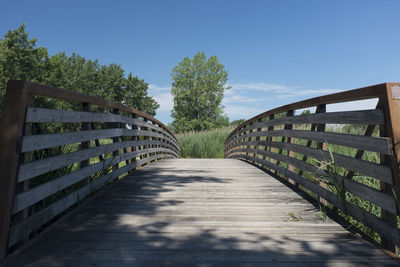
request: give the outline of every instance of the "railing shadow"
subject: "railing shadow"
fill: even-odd
[[[351,233],[336,232],[332,231],[323,235],[312,228],[309,234],[301,232],[301,228],[296,230],[296,222],[293,223],[294,232],[283,234],[278,232],[231,226],[220,227],[217,221],[206,226],[189,226],[193,222],[199,221],[197,206],[185,206],[182,195],[174,201],[174,193],[167,198],[161,197],[165,194],[194,183],[207,185],[226,184],[232,182],[230,178],[222,178],[208,174],[206,170],[191,171],[183,168],[178,171],[196,174],[184,178],[179,174],[165,173],[166,169],[156,165],[140,170],[125,178],[93,199],[90,203],[58,224],[32,246],[13,258],[6,266],[16,266],[27,263],[31,266],[185,266],[193,265],[206,266],[263,266],[267,264],[275,266],[299,266],[299,262],[308,266],[341,266],[350,261],[350,265],[375,266],[392,266],[396,264],[370,244],[354,237]],[[179,209],[185,209],[190,212],[180,218]]]

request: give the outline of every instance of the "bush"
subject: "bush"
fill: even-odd
[[[225,140],[229,134],[233,129],[232,127],[226,127],[207,131],[197,132],[188,132],[181,134],[177,135],[180,147],[180,158],[224,158],[224,144]]]

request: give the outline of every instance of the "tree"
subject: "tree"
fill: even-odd
[[[222,124],[228,124],[228,118],[222,115],[223,111],[223,107],[221,103],[223,99],[225,89],[229,89],[226,85],[228,77],[228,73],[220,63],[217,57],[213,56],[207,59],[204,53],[199,52],[192,59],[185,57],[173,70],[171,74],[173,80],[171,92],[174,98],[174,105],[172,113],[174,120],[172,124],[175,131],[180,132],[193,130],[198,131],[213,128]]]
[[[137,76],[133,76],[130,72],[127,78],[125,88],[126,92],[124,98],[123,103],[128,106],[135,108],[148,114],[152,116],[156,116],[156,111],[159,107],[159,104],[151,97],[147,95],[148,91],[148,85],[143,79],[139,79]]]
[[[48,53],[46,48],[42,47],[35,48],[36,42],[36,38],[30,39],[28,37],[28,33],[25,31],[26,27],[24,23],[19,28],[14,31],[9,30],[7,34],[4,35],[5,38],[0,40],[0,114],[2,110],[2,102],[5,92],[5,90],[8,80],[12,79],[31,80],[29,81],[41,82],[43,75],[45,63],[48,57]]]
[[[153,98],[147,95],[148,91],[148,84],[130,73],[126,78],[124,69],[119,64],[100,65],[98,60],[88,60],[78,54],[73,53],[72,56],[67,56],[64,52],[56,54],[50,57],[48,55],[47,49],[43,47],[36,48],[36,38],[30,39],[23,23],[16,31],[9,31],[4,35],[5,39],[0,39],[0,116],[1,118],[2,102],[8,80],[13,79],[27,80],[86,94],[98,96],[113,101],[119,102],[147,113],[154,116],[159,105]],[[34,98],[35,105],[44,107],[53,108],[69,109],[74,108],[74,104],[56,100],[50,101],[44,101],[43,98]]]

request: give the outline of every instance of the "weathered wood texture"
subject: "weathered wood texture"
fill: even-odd
[[[0,220],[0,259],[6,255],[7,251],[12,251],[67,209],[80,202],[102,186],[134,170],[157,160],[178,157],[179,151],[177,139],[165,125],[148,115],[131,108],[95,97],[22,81],[10,81],[6,93],[1,134],[0,139],[2,144],[0,166],[1,179],[0,196],[1,200],[0,209],[2,216]],[[31,106],[36,96],[44,97],[49,101],[59,100],[82,103],[75,109],[73,104],[69,110],[58,110]],[[36,130],[33,134],[23,135],[34,126]],[[25,185],[23,190],[15,190],[16,186]],[[22,211],[25,215],[21,216]]]
[[[400,235],[396,220],[398,210],[396,197],[400,196],[399,181],[399,166],[398,162],[400,133],[398,129],[400,118],[400,100],[392,96],[392,90],[400,90],[400,84],[383,84],[306,100],[281,107],[260,114],[238,126],[227,138],[225,144],[225,157],[230,158],[238,158],[259,166],[279,175],[284,179],[295,182],[318,196],[323,205],[329,203],[375,231],[381,236],[383,241],[395,245],[400,245]],[[378,104],[375,110],[326,112],[326,105],[331,104],[373,98],[378,98]],[[351,132],[339,133],[340,125],[364,125],[366,130],[364,135]],[[328,177],[323,162],[332,162],[337,168],[336,178]],[[303,109],[315,107],[317,113],[291,116],[281,114],[288,114],[297,109]],[[365,209],[365,201],[376,205],[373,212]],[[346,194],[340,197],[338,189],[342,183]],[[367,150],[371,156],[373,152],[377,160],[372,160],[373,157],[362,157]],[[374,128],[380,129],[379,137],[374,134]],[[326,124],[334,124],[328,132]]]
[[[32,245],[15,256],[11,256],[5,266],[117,266],[310,266],[395,266],[396,262],[373,245],[349,232],[343,227],[330,219],[324,220],[317,208],[304,199],[301,192],[296,192],[261,170],[242,161],[231,159],[171,159],[157,162],[138,171],[114,184],[71,215],[54,224],[53,228],[42,235]],[[41,214],[40,220],[52,213],[47,211]],[[72,196],[65,204],[74,201]]]
[[[3,111],[3,118],[0,125],[1,126],[0,131],[0,174],[1,172],[0,184],[0,259],[5,257],[7,249],[7,238],[12,210],[12,206],[16,182],[15,183],[19,161],[20,154],[16,149],[23,133],[23,129],[25,117],[25,112],[18,112],[24,109],[28,102],[29,104],[29,97],[27,94],[27,88],[23,82],[9,83],[8,91],[4,98]]]

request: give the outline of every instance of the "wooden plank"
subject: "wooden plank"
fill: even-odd
[[[103,176],[96,180],[73,192],[40,211],[40,212],[33,215],[26,220],[17,225],[13,226],[10,230],[9,245],[10,247],[33,232],[41,226],[49,221],[65,210],[83,199],[88,196],[94,191],[100,189],[103,185],[121,175],[138,166],[142,166],[143,164],[147,163],[148,159],[145,160],[135,161],[130,165],[125,166],[121,168],[116,171]],[[163,155],[158,155],[151,159],[160,159]]]
[[[379,101],[377,106],[382,107],[382,105],[385,110],[385,117],[387,124],[379,128],[379,136],[390,136],[393,140],[392,130],[390,124],[390,117],[388,109],[387,111],[387,106],[388,98],[383,98],[379,100]],[[381,211],[381,218],[387,223],[393,227],[397,227],[397,210],[394,212],[389,212],[383,208]],[[391,164],[396,156],[395,155],[391,156],[380,154],[380,162],[382,165],[391,166],[393,170],[392,169],[393,178],[396,178],[396,172],[398,173],[399,169],[398,168],[398,164]],[[382,237],[381,243],[384,248],[391,251],[396,253],[397,256],[399,252],[396,248],[397,244],[393,242],[389,239]],[[380,187],[381,191],[390,194],[397,195],[394,193],[396,190],[396,186],[390,185],[386,183],[381,182]],[[394,179],[392,184],[396,182],[396,179]],[[363,152],[362,150],[360,154]]]
[[[112,128],[122,128],[120,123],[118,122],[113,122],[112,124]],[[116,156],[117,158],[119,154],[120,154],[119,149],[112,151],[112,155],[115,159]],[[112,140],[113,143],[119,143],[120,141],[120,136],[115,136],[117,137],[113,137]],[[112,166],[112,170],[113,172],[117,170],[119,167],[119,162]],[[115,108],[113,110],[113,114],[116,115],[120,115],[120,110]],[[116,179],[118,178],[117,176]]]
[[[105,250],[94,250],[89,253],[77,249],[76,253],[72,253],[65,249],[55,250],[49,253],[49,258],[66,263],[63,265],[76,266],[80,262],[75,255],[86,255],[83,265],[98,266],[105,266],[109,265],[118,266],[131,266],[133,265],[141,267],[146,266],[186,266],[190,265],[209,266],[253,266],[257,267],[266,266],[324,266],[328,261],[330,266],[358,266],[369,265],[373,263],[377,266],[393,266],[395,262],[380,252],[374,252],[370,255],[360,252],[358,254],[352,253],[340,254],[320,251],[316,252],[319,256],[312,255],[295,251],[286,251],[283,253],[280,251],[269,251],[268,249],[261,251],[256,251],[248,249],[240,250],[223,250],[219,251],[215,249],[201,250],[192,250],[188,251],[183,249],[145,250],[123,250],[114,248]],[[44,262],[46,265],[54,262],[50,260],[40,261],[33,252],[31,256],[37,262]],[[336,255],[335,260],[331,255]]]
[[[398,229],[393,227],[374,215],[363,209],[355,206],[353,204],[346,201],[343,205],[336,195],[329,191],[323,188],[319,185],[312,182],[304,177],[292,172],[285,168],[257,158],[252,158],[248,160],[253,160],[258,162],[269,168],[277,170],[281,174],[294,180],[299,184],[307,188],[319,196],[321,196],[326,200],[333,204],[336,207],[342,210],[346,209],[347,213],[359,221],[377,232],[385,238],[397,245],[400,243],[400,238]],[[242,156],[243,158],[246,156]]]
[[[137,150],[137,146],[133,145],[129,147],[131,151],[135,151]],[[134,129],[138,129],[138,126],[134,124],[132,124],[131,127],[131,129],[136,130]],[[131,138],[129,139],[134,141],[139,139],[136,137],[129,137]],[[132,114],[131,116],[134,120],[135,118],[136,120],[137,116],[136,114]],[[130,163],[132,163],[132,161],[136,161],[136,158],[132,158]],[[136,169],[131,170],[133,171]]]
[[[22,141],[22,145],[21,152],[25,152],[42,149],[69,144],[72,144],[96,139],[111,138],[121,136],[149,136],[163,138],[164,140],[164,136],[160,134],[148,131],[138,130],[133,130],[118,128],[113,129],[108,129],[96,130],[73,132],[68,133],[52,134],[33,135],[24,137]]]
[[[158,125],[164,129],[173,136],[174,136],[170,129],[162,123],[156,119],[147,114],[133,108],[122,105],[122,104],[103,99],[99,97],[91,96],[80,93],[69,91],[62,89],[39,84],[34,83],[30,82],[25,82],[27,89],[30,94],[35,95],[45,96],[53,98],[67,100],[65,101],[80,102],[78,103],[84,102],[103,107],[121,109],[119,110],[135,114],[139,116],[155,122]],[[175,141],[177,139],[174,137]]]
[[[395,214],[397,209],[395,200],[392,195],[377,190],[367,186],[359,183],[350,179],[346,179],[343,177],[346,190],[350,191],[357,196],[361,198],[369,201]],[[276,153],[266,151],[262,150],[252,150],[255,152],[262,155],[275,159],[279,162],[284,162],[300,169],[307,172],[312,173],[324,178],[330,182],[333,180],[325,175],[324,171],[315,166],[301,160],[283,155]],[[246,153],[251,149],[239,149]]]
[[[146,154],[144,154],[140,156],[140,160],[141,159],[149,156]],[[149,137],[145,136],[142,138],[145,140],[149,140]],[[142,127],[143,130],[147,131],[149,129],[146,127]],[[147,144],[146,146],[143,146],[143,149],[147,149],[148,148]],[[144,120],[147,124],[147,120],[145,119]]]
[[[368,125],[365,131],[364,135],[367,136],[372,136],[374,130],[376,126],[374,125]],[[358,149],[354,157],[355,158],[357,159],[361,159],[365,151],[361,149]],[[353,170],[350,170],[346,176],[346,178],[347,178],[351,179],[354,175],[355,174]],[[379,102],[378,105],[380,105]],[[381,135],[379,136],[384,136],[382,135]]]
[[[269,151],[274,152],[273,148],[270,146],[265,146],[265,151]],[[271,137],[266,137],[266,141],[272,142],[274,141],[274,137],[270,136]],[[274,120],[275,118],[275,114],[270,114],[268,118],[270,120]],[[274,127],[276,126],[270,126],[266,129],[269,131],[275,130],[274,129]],[[266,160],[266,158],[264,155],[263,159]],[[269,161],[273,162],[272,158],[271,160],[270,158]],[[274,170],[271,171],[274,172]]]
[[[386,85],[386,101],[384,101],[384,109],[386,113],[386,125],[389,136],[392,139],[394,151],[394,155],[391,159],[391,167],[393,174],[393,178],[398,201],[400,201],[400,145],[400,98],[397,96],[400,91],[400,83],[391,83]]]
[[[341,112],[319,113],[286,117],[256,123],[241,130],[237,131],[236,135],[241,133],[245,131],[251,130],[257,128],[264,128],[270,126],[282,125],[289,124],[313,124],[311,123],[319,124],[323,123],[328,124],[356,124],[379,125],[384,125],[384,118],[382,110],[376,109],[371,110],[351,111]]]
[[[136,119],[120,115],[95,112],[87,112],[49,109],[34,107],[28,107],[27,114],[26,123],[42,123],[57,122],[68,123],[91,122],[99,122],[133,124],[138,126],[145,127],[156,130],[160,132],[166,136],[172,142],[177,145],[175,138],[171,134],[161,127],[156,124],[151,123],[138,119]]]
[[[39,201],[71,185],[76,183],[89,176],[103,169],[108,167],[113,161],[113,157],[102,162],[99,162],[89,166],[80,169],[76,171],[72,172],[50,181],[33,188],[30,190],[15,196],[14,206],[13,211],[15,213],[38,202]]]
[[[360,240],[345,240],[350,243],[346,244],[341,243],[340,240],[336,240],[331,243],[324,241],[309,241],[309,248],[302,246],[301,242],[295,240],[282,243],[279,243],[274,240],[261,240],[257,242],[253,240],[246,241],[242,240],[233,240],[227,243],[226,250],[253,250],[257,251],[261,248],[265,251],[272,251],[276,249],[285,250],[285,246],[290,247],[292,251],[307,253],[310,248],[314,251],[324,251],[334,253],[340,252],[343,249],[347,249],[347,252],[370,252],[372,247],[364,242],[360,242]],[[120,240],[98,242],[77,240],[76,241],[72,240],[66,243],[61,246],[57,245],[57,240],[47,240],[37,247],[37,249],[46,249],[46,247],[57,247],[57,250],[63,249],[66,251],[77,249],[84,251],[85,250],[108,250],[114,248],[123,248],[126,250],[148,250],[153,247],[157,250],[163,250],[168,249],[165,247],[160,247],[156,244],[162,240],[161,239],[152,241],[149,240],[145,242],[132,240],[128,241],[118,241]],[[166,242],[172,246],[168,248],[172,250],[178,247],[185,251],[196,250],[205,251],[210,249],[208,242],[206,238],[199,238],[199,242],[184,244],[185,240],[179,240],[168,242]],[[216,248],[216,250],[224,250],[222,247],[220,248]]]
[[[393,153],[392,148],[391,139],[383,137],[374,137],[355,135],[336,133],[316,132],[300,130],[275,130],[271,131],[264,131],[253,133],[249,133],[241,136],[240,139],[247,138],[251,136],[277,136],[298,138],[308,140],[312,140],[320,142],[339,145],[362,149],[387,155],[391,155]]]
[[[92,241],[96,241],[100,239],[104,241],[141,242],[145,242],[162,241],[168,239],[179,241],[185,239],[185,235],[180,235],[177,233],[165,233],[161,236],[156,234],[138,235],[134,233],[75,233],[57,232],[52,235],[52,240],[78,241],[83,240]],[[296,235],[285,235],[285,233],[270,234],[269,237],[274,240],[282,241],[289,237],[291,241],[316,242],[345,242],[347,241],[351,243],[355,242],[366,243],[362,240],[353,239],[355,238],[350,232],[345,232],[341,233],[326,233],[322,234],[314,233],[299,233]],[[259,240],[259,236],[252,233],[239,233],[235,236],[240,240],[237,241],[258,242]],[[232,237],[232,234],[226,233],[217,233],[216,237],[225,240]],[[199,237],[199,240],[203,240],[209,238],[206,236],[203,238]]]
[[[33,107],[29,107],[27,110],[26,122],[31,123],[47,123],[56,122],[69,123],[92,122],[116,122],[130,124],[140,121],[128,117],[114,114],[95,112],[69,111],[71,110],[58,110],[45,108]]]
[[[11,220],[11,224],[14,224],[24,220],[29,216],[29,209],[24,209],[17,213],[12,216]],[[29,181],[25,181],[23,182],[17,182],[15,189],[14,195],[24,192],[29,190]],[[24,131],[23,135],[26,136],[26,135],[30,135],[38,130],[38,126],[37,124],[33,124],[25,123],[24,126]],[[32,161],[31,160],[33,156],[31,152],[27,152],[29,153],[23,153],[21,156],[19,164],[28,163],[26,162]],[[22,245],[29,240],[26,237],[25,239],[21,241],[18,245]],[[25,104],[29,105],[27,106],[32,105],[32,99],[30,98],[28,102]]]
[[[28,191],[15,195],[14,200],[14,205],[13,212],[15,213],[38,202],[39,201],[53,194],[58,192],[63,189],[78,182],[87,177],[95,173],[126,160],[127,159],[143,155],[149,153],[155,149],[145,149],[143,150],[135,151],[119,155],[115,155],[114,157],[94,164],[80,169],[35,187]],[[166,149],[156,149],[160,152],[170,152]]]
[[[281,143],[289,143],[293,141],[293,139],[289,137],[283,137],[281,141]],[[293,125],[291,124],[285,124],[284,126],[284,130],[291,130],[293,129]],[[285,115],[288,117],[292,117],[294,114],[294,110],[288,110]],[[283,149],[279,149],[278,154],[282,154],[283,153]],[[278,161],[274,164],[280,164],[280,160],[276,160]],[[292,167],[290,166],[288,166],[291,171],[292,169]]]
[[[26,106],[29,101],[28,90],[25,82],[21,81],[8,81],[7,88],[3,103],[4,103],[2,112],[3,116],[1,123],[0,140],[0,171],[1,175],[0,182],[0,212],[1,216],[0,221],[0,260],[6,256],[7,250],[7,246],[8,234],[11,217],[17,174],[18,166],[20,158],[19,143],[20,139],[23,134]]]
[[[332,153],[336,164],[341,167],[358,172],[367,176],[373,177],[381,181],[391,184],[392,182],[392,172],[390,167],[367,161],[343,155],[335,153]],[[330,160],[330,155],[329,151],[325,151],[318,149],[305,146],[302,145],[273,142],[260,141],[258,142],[252,142],[253,145],[258,143],[258,145],[285,149],[311,157],[317,160]],[[249,142],[245,141],[247,142],[242,142],[246,145]]]
[[[121,263],[151,266],[169,263],[182,265],[203,263],[207,265],[240,265],[247,262],[264,266],[269,263],[282,265],[288,263],[288,254],[291,265],[324,264],[338,261],[344,265],[354,263],[356,259],[372,265],[378,265],[389,258],[373,246],[347,232],[345,228],[332,221],[315,220],[318,210],[294,192],[261,170],[241,161],[226,159],[178,159],[158,162],[140,170],[116,183],[79,211],[59,222],[46,234],[12,261],[10,265],[18,265],[47,263],[49,259],[55,259],[58,265],[86,265],[88,259],[85,255],[90,254],[92,259],[103,260],[89,263],[108,265]],[[34,229],[26,220],[26,225],[20,224],[12,236],[19,239]],[[302,220],[292,221],[289,213],[302,216]],[[265,184],[265,190],[261,191],[261,182]],[[262,198],[258,198],[261,192],[266,195]],[[242,191],[240,199],[235,197]],[[236,196],[228,194],[236,191]]]
[[[265,118],[271,114],[275,114],[288,111],[286,110],[295,110],[307,108],[315,106],[322,104],[330,104],[367,99],[383,97],[385,93],[387,84],[383,83],[377,85],[356,89],[323,96],[313,98],[293,103],[270,110],[260,114],[246,121],[240,125],[234,130],[231,133],[228,137],[229,138],[235,134],[237,130],[243,128],[251,122],[255,122],[260,118]],[[390,85],[400,85],[400,83],[393,83]]]
[[[27,136],[23,138],[21,151],[24,152],[36,150],[43,149],[51,147],[77,143],[97,139],[110,138],[122,135],[123,129],[103,129],[101,130],[95,130],[75,132],[56,134],[48,134]]]
[[[10,230],[9,246],[13,246],[15,244],[20,240],[28,236],[42,225],[49,221],[53,218],[85,197],[91,192],[91,185],[89,184],[71,193],[65,197],[59,200],[37,213],[31,216],[26,220],[17,225],[12,227]]]
[[[118,149],[122,149],[126,147],[139,146],[150,144],[156,144],[164,148],[169,148],[171,153],[177,157],[178,156],[175,151],[173,146],[167,143],[161,141],[147,140],[139,140],[137,141],[127,141],[99,146],[83,150],[81,150],[44,159],[35,161],[20,165],[18,175],[18,182],[24,181],[36,176],[55,170],[61,167],[73,164],[77,162],[111,152]]]
[[[82,122],[81,125],[81,130],[90,130],[92,129],[92,125],[91,122]],[[90,141],[85,141],[80,144],[79,150],[85,150],[90,148]],[[81,113],[86,113],[90,112],[91,106],[89,103],[82,103],[82,110],[85,111]],[[87,158],[81,161],[80,162],[80,168],[82,168],[86,167],[90,165],[90,160],[91,159]],[[89,183],[90,181],[90,177],[87,177],[84,183]],[[29,110],[26,112],[29,113]]]

